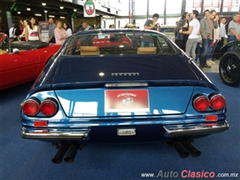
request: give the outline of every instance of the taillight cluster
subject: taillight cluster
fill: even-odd
[[[222,95],[218,94],[214,94],[207,97],[203,95],[199,95],[194,98],[193,102],[193,106],[197,111],[201,112],[205,112],[209,107],[213,109],[214,110],[221,110],[225,107],[226,103],[226,101],[224,97]]]
[[[51,116],[55,115],[58,109],[58,105],[55,99],[51,98],[48,98],[41,102],[36,98],[31,98],[22,103],[22,110],[25,115],[30,116],[34,116],[38,114],[40,112],[44,115],[48,117]]]

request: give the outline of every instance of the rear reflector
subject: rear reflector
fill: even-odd
[[[36,130],[33,132],[38,133],[48,133],[50,131],[46,130]]]
[[[217,125],[218,124],[214,124],[210,123],[212,124],[206,124],[205,127],[213,127]]]
[[[48,123],[48,122],[44,120],[45,121],[34,121],[34,127],[46,127]]]
[[[205,117],[207,123],[208,122],[217,121],[218,120],[218,116],[216,115],[209,115]]]

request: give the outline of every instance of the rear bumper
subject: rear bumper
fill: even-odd
[[[169,125],[163,126],[163,127],[165,131],[164,136],[167,137],[173,137],[184,136],[199,135],[208,134],[225,131],[225,130],[229,129],[229,125],[226,120],[221,122],[211,123],[212,124],[206,123],[195,124],[179,125]]]
[[[98,141],[106,140],[106,139],[110,141],[117,142],[122,140],[126,141],[128,139],[135,141],[149,140],[150,141],[154,139],[160,141],[166,141],[176,137],[185,137],[183,136],[192,137],[197,136],[206,135],[227,130],[229,127],[227,121],[219,121],[221,122],[209,123],[182,124],[176,125],[153,125],[141,126],[138,125],[119,127],[126,130],[129,129],[131,130],[134,129],[135,133],[131,135],[126,134],[125,137],[120,136],[116,133],[119,126],[111,127],[90,127],[74,129],[66,129],[62,128],[56,129],[48,129],[46,128],[40,129],[23,127],[21,132],[22,138],[43,140],[45,141],[66,140],[89,141],[89,140]]]
[[[64,140],[62,139],[70,140],[74,140],[74,139],[86,141],[89,140],[89,135],[90,129],[72,130],[63,130],[65,129],[49,131],[45,129],[39,130],[28,129],[24,127],[23,127],[21,132],[22,138],[33,139],[37,139],[41,140],[47,139],[51,140],[51,139],[55,140],[54,139]],[[46,132],[47,131],[49,132]]]

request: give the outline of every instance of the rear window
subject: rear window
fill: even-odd
[[[87,56],[102,55],[114,55],[135,54],[174,54],[178,52],[176,47],[164,36],[160,34],[154,33],[145,33],[139,32],[135,33],[109,32],[102,32],[96,31],[96,33],[86,34],[81,35],[77,36],[73,36],[67,43],[63,55]]]

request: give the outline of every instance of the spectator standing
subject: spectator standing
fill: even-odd
[[[102,29],[100,23],[98,23],[95,28],[96,29]]]
[[[208,55],[207,62],[208,65],[215,64],[214,60],[213,59],[213,55],[217,46],[217,45],[220,40],[220,30],[219,19],[219,15],[216,15],[214,19],[214,21],[216,21],[218,26],[215,30],[214,28],[214,34],[213,32],[214,36],[213,41],[209,49]]]
[[[24,19],[20,19],[19,22],[20,22],[20,26],[21,34],[23,32],[25,27],[24,24]]]
[[[21,33],[21,31],[17,23],[14,24],[13,34],[14,40],[18,40],[18,38],[17,38]]]
[[[176,44],[177,31],[178,22],[177,20],[175,24],[176,26],[174,29],[174,38],[175,36],[174,41]]]
[[[14,32],[13,34],[14,27],[14,23],[13,23],[11,28],[9,30],[9,38],[12,38],[14,35],[13,36]]]
[[[149,30],[161,31],[160,30],[160,25],[157,21],[159,18],[159,14],[155,13],[154,15],[153,13],[152,20],[148,19],[145,23],[144,25],[144,29]],[[141,47],[153,47],[154,43],[153,45],[152,38],[147,36],[143,36],[142,39],[141,43]]]
[[[40,32],[40,28],[36,25],[36,19],[33,17],[31,17],[29,23],[25,28],[25,37],[26,41],[40,41],[38,40],[42,41],[42,37]]]
[[[182,29],[182,31],[188,31],[189,24],[188,17],[189,17],[188,12],[184,12],[181,17],[181,18],[178,23],[178,25],[176,29],[177,33],[175,42],[184,52],[186,49],[186,44],[188,37],[188,35],[186,34],[180,33],[179,30]]]
[[[23,22],[24,28],[22,33],[19,37],[20,39],[25,40],[25,28],[26,28],[28,24],[28,20],[26,19],[24,19]]]
[[[56,27],[56,24],[55,26],[53,18],[49,18],[48,22],[49,24],[49,37],[48,42],[51,43],[55,43],[54,31]]]
[[[56,24],[57,26],[54,31],[54,35],[56,43],[57,44],[63,44],[66,39],[68,36],[67,32],[66,31],[62,26],[62,22],[61,21],[57,21]]]
[[[235,15],[234,13],[233,20],[229,22],[228,29],[228,42],[233,41],[240,41],[240,24],[238,22],[240,18],[240,13],[236,13]],[[233,46],[229,48],[228,49],[228,50],[232,50],[237,48]]]
[[[91,30],[92,28],[92,27],[88,25],[88,21],[87,20],[83,20],[81,24],[76,30],[76,32],[87,30]]]
[[[150,19],[146,21],[144,25],[144,29],[149,30],[161,31],[160,30],[160,25],[157,21],[159,18],[159,14],[155,13],[152,17],[152,20],[150,20]]]
[[[72,30],[70,24],[71,23],[65,22],[64,21],[63,26],[66,31],[68,35],[69,36],[67,37],[72,36]]]
[[[195,62],[198,62],[200,58],[200,56],[202,52],[202,38],[200,34],[198,37],[198,42],[196,48],[196,55]]]
[[[183,31],[181,28],[179,32],[182,34],[189,34],[188,39],[186,43],[186,53],[187,55],[192,57],[195,61],[196,57],[196,47],[198,42],[198,38],[200,31],[200,23],[197,17],[199,13],[197,10],[193,10],[191,14],[190,15],[191,21],[189,22],[189,26],[188,31]]]
[[[226,18],[221,18],[220,29],[219,28],[220,33],[219,31],[220,35],[220,39],[218,43],[217,42],[217,46],[214,55],[213,53],[213,57],[217,58],[215,59],[220,59],[220,57],[224,54],[221,52],[221,48],[224,44],[225,39],[227,35],[226,32]]]
[[[200,22],[200,31],[202,38],[202,53],[200,56],[200,62],[199,66],[201,69],[205,67],[207,68],[211,68],[211,66],[207,65],[206,61],[208,56],[209,49],[212,43],[214,38],[213,33],[214,33],[214,29],[218,27],[216,20],[213,20],[213,19],[216,15],[216,11],[212,9],[210,13],[209,10],[207,10],[203,13],[205,14],[205,18],[203,18]]]

